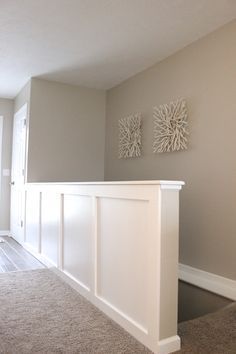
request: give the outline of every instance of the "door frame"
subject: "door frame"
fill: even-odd
[[[13,121],[13,125],[12,146],[12,158],[13,156],[13,152],[14,136],[14,132],[15,116],[22,113],[23,112],[25,112],[25,118],[26,122],[25,127],[25,143],[24,164],[24,171],[23,182],[24,184],[27,182],[28,154],[28,140],[29,120],[29,113],[28,104],[26,101],[16,112],[14,112]],[[24,204],[22,212],[23,213],[22,218],[23,219],[22,236],[23,244],[25,241],[25,205],[26,201],[24,197]],[[14,239],[12,232],[12,206],[10,203],[10,234]],[[12,182],[12,170],[11,172],[11,181],[10,186]],[[12,187],[11,189],[11,194],[12,192]],[[19,242],[19,240],[16,241]],[[12,160],[13,162],[13,157]]]

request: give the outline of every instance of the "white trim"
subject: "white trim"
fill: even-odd
[[[15,189],[11,186],[10,221],[10,225],[11,231],[16,239],[21,242],[25,240],[25,232],[22,227],[20,227],[18,218],[21,216],[21,221],[25,221],[25,217],[24,213],[25,205],[24,199],[25,195],[24,190],[24,185],[26,182],[27,171],[26,170],[26,163],[27,159],[26,150],[27,140],[28,105],[26,102],[18,111],[14,113],[13,124],[12,148],[11,175],[11,182],[16,182]],[[24,154],[23,161],[21,161],[21,166],[15,166],[16,151],[19,150],[19,145],[16,146],[16,136],[19,130],[17,126],[18,121],[24,121],[25,127],[20,127],[22,135],[20,147]],[[20,195],[17,199],[21,198],[22,202],[14,200],[19,191]],[[22,172],[24,170],[23,177],[22,177]],[[21,169],[22,167],[22,171],[19,171]],[[21,176],[21,178],[18,177]]]
[[[236,281],[231,279],[227,278],[211,273],[183,264],[179,264],[179,279],[191,284],[212,292],[216,294],[220,295],[232,300],[236,301]]]
[[[0,236],[10,236],[10,230],[0,230]]]
[[[67,185],[76,185],[80,186],[81,185],[163,185],[165,190],[168,186],[173,186],[174,190],[177,187],[185,185],[185,182],[181,181],[157,180],[139,180],[141,181],[135,180],[137,181],[104,181],[84,182],[42,182],[26,183],[30,186],[37,186],[58,185],[62,186]]]
[[[174,352],[180,349],[181,343],[180,338],[177,334],[176,336],[173,336],[166,339],[161,340],[158,344],[159,348],[158,354],[166,354]]]
[[[160,184],[160,187],[162,190],[167,189],[176,190],[180,190],[182,189],[182,185],[184,184]]]
[[[63,269],[63,273],[68,277],[72,279],[71,280],[75,282],[82,288],[87,292],[90,292],[91,290],[90,288],[83,283],[77,279],[72,275],[68,272],[64,270]]]
[[[146,335],[148,335],[148,331],[147,328],[144,327],[120,310],[115,306],[113,305],[108,301],[102,297],[97,295],[96,298],[116,313],[117,313],[123,318],[127,321],[131,323],[142,332]]]
[[[22,243],[21,245],[29,252],[42,263],[43,263],[46,267],[51,268],[57,267],[57,265],[52,261],[45,256],[41,254],[38,253],[37,250],[28,243],[26,242]]]
[[[78,292],[83,296],[86,297],[87,293],[87,289],[86,291],[84,287],[81,287],[81,286],[77,280],[72,276],[68,273],[66,273],[62,270],[57,267],[51,267],[50,269],[56,274],[60,277],[74,289]],[[46,265],[43,261],[42,263]]]

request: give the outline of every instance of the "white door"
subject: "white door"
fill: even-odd
[[[27,103],[14,115],[13,132],[12,155],[11,187],[11,236],[15,238],[18,242],[22,243],[24,240],[24,199],[25,194],[24,189],[25,178],[26,144],[26,127],[27,107]]]

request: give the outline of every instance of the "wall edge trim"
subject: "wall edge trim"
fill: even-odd
[[[10,230],[0,230],[0,236],[10,236]]]
[[[159,341],[158,345],[159,347],[159,354],[164,354],[171,353],[180,349],[181,349],[181,344],[180,337],[177,335],[170,337]]]
[[[197,268],[191,267],[191,266],[179,263],[179,279],[193,285],[209,291],[232,300],[236,301],[236,281],[225,277],[220,276],[216,274],[210,273]]]

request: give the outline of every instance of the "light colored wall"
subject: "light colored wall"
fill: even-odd
[[[14,110],[15,114],[26,102],[28,106],[28,112],[30,108],[30,103],[31,85],[31,81],[30,79],[27,83],[21,90],[15,98],[14,101]]]
[[[106,95],[105,91],[90,89],[37,79],[31,79],[31,86],[30,112],[29,129],[28,154],[28,181],[31,182],[60,182],[104,180],[104,157],[105,135],[105,104]]]
[[[107,95],[106,147],[105,164],[105,180],[165,179],[183,180],[187,183],[180,195],[181,208],[180,213],[180,262],[223,276],[236,279],[236,219],[235,215],[236,193],[236,140],[235,136],[236,128],[236,72],[235,68],[236,52],[235,40],[236,36],[236,20],[184,49],[151,68],[133,77],[117,87],[110,90]],[[152,107],[163,103],[167,103],[179,97],[186,97],[189,111],[189,147],[188,151],[159,154],[152,154],[153,130]],[[141,112],[143,116],[143,154],[142,158],[117,159],[118,143],[118,120],[133,112]]]
[[[12,133],[13,111],[13,100],[0,98],[0,116],[3,116],[3,134],[2,139],[2,169],[11,169],[11,153],[12,149],[11,145],[12,141]],[[10,212],[9,214],[10,206],[10,177],[1,176],[1,183],[0,206],[0,231],[9,230],[10,224]],[[0,172],[2,175],[2,170]]]

